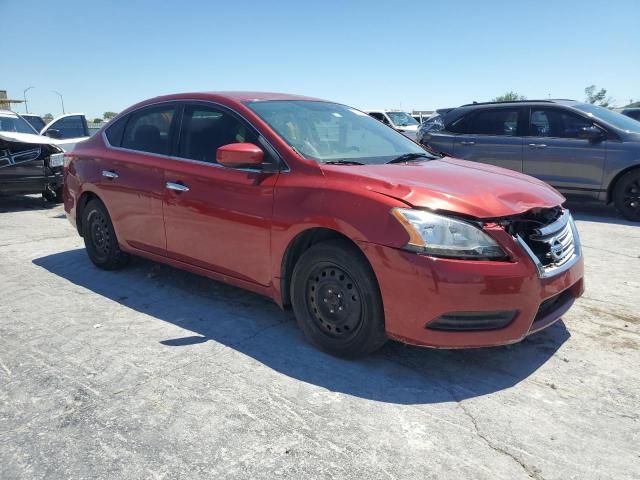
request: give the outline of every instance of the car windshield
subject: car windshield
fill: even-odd
[[[371,117],[365,113],[343,105],[316,101],[276,100],[247,102],[247,106],[266,122],[281,138],[303,156],[321,163],[341,161],[348,161],[366,164],[382,164],[406,154],[425,154],[425,150],[404,136]]]
[[[20,117],[11,115],[0,115],[0,131],[7,132],[34,134],[38,134],[34,129],[27,121]]]
[[[389,117],[395,126],[410,126],[420,124],[412,117],[404,112],[386,112]]]
[[[595,118],[600,119],[615,127],[616,127],[630,133],[640,133],[640,122],[631,118],[603,107],[590,104],[578,104],[574,107],[580,110]]]
[[[22,117],[38,132],[40,132],[45,126],[46,125],[43,119],[38,116],[34,115],[23,115]]]

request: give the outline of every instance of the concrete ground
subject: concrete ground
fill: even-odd
[[[609,208],[575,206],[586,258],[587,292],[560,323],[513,346],[469,351],[436,351],[389,343],[378,353],[360,361],[342,361],[316,351],[305,343],[289,312],[284,313],[264,298],[171,268],[139,260],[121,273],[99,271],[89,262],[80,239],[67,222],[60,207],[44,208],[37,197],[0,198],[0,479],[152,478],[211,478],[494,479],[640,479],[640,227],[617,218]]]

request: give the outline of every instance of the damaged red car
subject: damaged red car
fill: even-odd
[[[284,308],[291,306],[306,338],[316,346],[335,355],[356,356],[374,351],[390,338],[416,345],[441,348],[483,347],[513,343],[556,322],[583,292],[583,262],[578,233],[570,212],[563,207],[564,198],[550,186],[529,176],[496,167],[432,155],[417,144],[355,108],[311,98],[283,94],[227,92],[178,94],[146,100],[121,113],[97,134],[65,155],[64,202],[67,216],[83,238],[89,258],[101,269],[123,268],[131,255],[139,255],[265,295]]]

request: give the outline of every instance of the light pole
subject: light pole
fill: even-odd
[[[28,105],[26,96],[26,92],[35,87],[31,86],[23,90],[23,96],[25,105],[25,109],[27,114],[29,113],[28,109]]]
[[[62,94],[56,91],[51,91],[56,94],[57,94],[60,98],[63,114],[63,116],[66,112],[65,111],[63,98]]]

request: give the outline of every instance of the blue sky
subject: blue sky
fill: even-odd
[[[454,106],[467,102],[487,100],[511,89],[532,98],[583,98],[585,85],[595,84],[606,88],[619,106],[640,98],[640,0],[503,2],[499,1],[332,1],[188,1],[64,1],[0,0],[4,45],[0,73],[0,89],[6,89],[11,97],[20,99],[26,86],[37,87],[27,93],[32,112],[61,114],[59,99],[51,90],[63,93],[66,111],[81,111],[99,117],[105,110],[118,111],[139,100],[171,92],[214,90],[254,90],[296,93],[335,100],[361,108],[372,107],[426,109]]]

